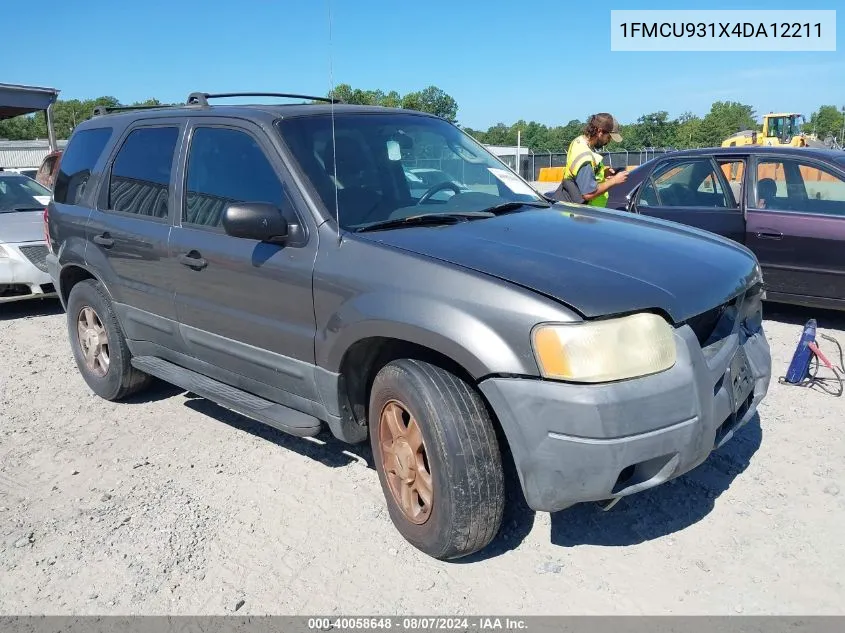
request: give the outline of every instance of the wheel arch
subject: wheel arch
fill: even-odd
[[[109,299],[112,300],[111,294],[108,288],[103,282],[101,278],[88,267],[79,263],[73,263],[64,265],[59,274],[59,288],[58,288],[60,300],[64,308],[67,309],[67,304],[71,291],[76,284],[87,279],[91,279],[99,282]]]
[[[429,362],[458,376],[475,388],[478,383],[471,371],[442,351],[417,342],[385,336],[371,336],[358,340],[349,347],[343,357],[339,368],[338,397],[341,412],[351,416],[360,425],[366,425],[368,406],[371,388],[375,377],[382,368],[392,361],[405,358]]]

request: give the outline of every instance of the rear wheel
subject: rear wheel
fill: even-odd
[[[478,393],[462,379],[434,365],[420,361],[403,359],[391,362],[379,371],[372,386],[369,411],[371,445],[377,470],[391,518],[398,531],[413,545],[430,556],[444,560],[459,558],[480,550],[494,538],[501,525],[505,498],[501,455],[492,422]]]
[[[74,285],[69,295],[67,305],[67,322],[70,343],[77,366],[88,386],[99,396],[107,400],[118,400],[146,388],[152,382],[152,377],[134,368],[130,363],[131,355],[111,304],[100,282],[88,279]]]

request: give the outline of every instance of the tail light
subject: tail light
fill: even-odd
[[[43,214],[44,232],[45,242],[48,250],[51,254],[53,253],[48,224],[49,218],[49,206],[45,208]]]

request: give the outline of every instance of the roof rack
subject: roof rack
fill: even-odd
[[[189,96],[186,103],[189,105],[194,105],[209,106],[208,99],[218,98],[254,96],[269,97],[278,97],[304,99],[329,103],[344,103],[342,99],[297,94],[266,92],[221,93],[212,94],[210,93],[192,92]]]
[[[123,106],[105,106],[101,105],[94,108],[94,116],[100,116],[108,114],[112,112],[128,111],[144,109],[166,108],[171,106],[164,104],[160,104],[158,105],[145,105]]]

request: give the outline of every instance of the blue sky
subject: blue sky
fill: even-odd
[[[335,83],[347,82],[356,87],[409,92],[434,83],[459,102],[459,123],[475,128],[524,119],[559,125],[597,111],[611,111],[624,123],[644,113],[666,109],[673,117],[687,110],[703,116],[713,100],[738,100],[753,105],[759,113],[775,110],[801,111],[808,115],[820,104],[845,105],[845,44],[840,34],[836,53],[639,53],[610,51],[610,9],[677,9],[679,2],[616,1],[611,4],[565,0],[538,2],[490,0],[332,0],[332,63]],[[58,0],[40,0],[37,12],[47,20],[43,28],[4,28],[4,50],[20,52],[6,57],[0,81],[58,87],[63,98],[89,98],[110,94],[125,103],[150,97],[182,101],[190,91],[257,90],[325,94],[329,87],[329,0],[203,0],[147,0],[120,5],[117,0],[87,0],[82,4]],[[838,9],[837,32],[844,33],[845,9],[840,0],[737,2],[692,0],[687,8]]]

